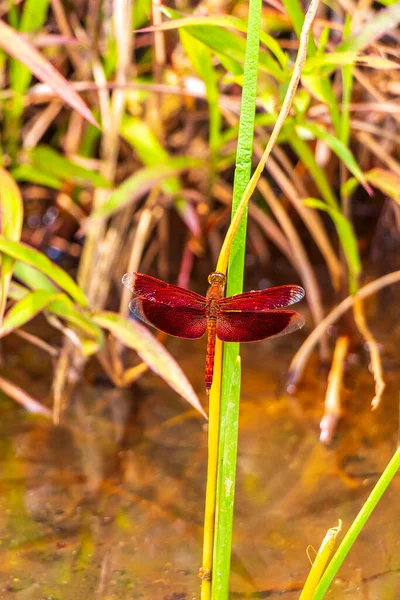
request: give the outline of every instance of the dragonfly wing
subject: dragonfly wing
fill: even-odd
[[[248,342],[257,341],[272,337],[281,336],[301,328],[304,324],[304,318],[296,312],[292,311],[282,311],[278,310],[267,312],[249,312],[245,311],[239,312],[221,311],[217,319],[216,332],[219,339],[226,342]]]
[[[181,308],[171,307],[167,305],[156,301],[152,301],[145,298],[136,297],[130,302],[129,307],[132,313],[141,320],[172,336],[189,339],[195,339],[203,336],[207,327],[207,319],[205,311],[183,307]]]
[[[218,301],[220,308],[225,311],[233,310],[242,310],[248,312],[252,311],[257,312],[277,309],[285,307],[297,302],[303,298],[305,293],[302,287],[295,285],[285,285],[262,290],[252,291],[225,298]]]
[[[184,288],[173,285],[148,275],[132,272],[134,273],[127,273],[123,276],[122,281],[125,286],[137,296],[161,303],[173,307],[185,307],[200,310],[204,309],[206,301],[204,297]]]

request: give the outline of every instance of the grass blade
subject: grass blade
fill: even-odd
[[[12,170],[11,172],[16,181],[28,182],[52,188],[58,190],[62,190],[63,183],[60,179],[48,173],[44,172],[39,168],[29,164],[21,164]]]
[[[163,7],[162,12],[173,20],[166,22],[159,26],[147,27],[137,32],[142,32],[162,30],[171,30],[176,28],[199,27],[206,27],[215,26],[232,29],[247,34],[247,23],[241,19],[232,15],[221,15],[197,16],[182,17],[178,12],[173,10],[168,7]],[[260,32],[260,42],[266,46],[275,56],[280,63],[282,68],[286,69],[288,62],[288,57],[282,49],[277,41],[262,29]]]
[[[158,139],[151,128],[145,121],[129,116],[125,116],[122,123],[121,130],[121,134],[131,145],[140,159],[146,167],[153,167],[168,166],[174,163],[175,159],[171,158]],[[174,203],[183,220],[195,236],[200,235],[200,226],[195,214],[187,200],[178,194],[182,188],[179,177],[175,176],[163,179],[162,178],[161,187],[164,192],[174,197]]]
[[[358,285],[358,277],[361,273],[362,267],[358,249],[358,244],[356,236],[351,223],[339,210],[331,207],[318,199],[306,198],[303,203],[310,207],[327,212],[331,217],[334,223],[349,269],[349,289],[351,294],[356,292]]]
[[[215,163],[220,145],[220,136],[222,117],[219,105],[219,100],[218,77],[212,61],[212,53],[203,42],[201,42],[182,29],[180,32],[180,38],[183,46],[191,62],[193,67],[201,77],[205,85],[209,112],[209,142],[212,166],[215,167]]]
[[[352,152],[340,139],[328,132],[325,128],[313,123],[306,122],[296,127],[298,134],[304,129],[312,134],[312,135],[326,143],[330,148],[343,162],[351,173],[352,173],[370,194],[372,193],[371,189],[367,182],[363,173],[359,167],[357,162]]]
[[[321,600],[324,596],[333,580],[340,567],[377,504],[383,495],[391,481],[396,474],[400,467],[400,448],[398,448],[367,499],[362,508],[353,522],[328,566],[320,581],[313,597],[313,600]]]
[[[79,304],[83,306],[87,306],[87,300],[82,290],[66,272],[60,267],[48,259],[45,255],[34,249],[22,243],[5,239],[3,236],[0,236],[0,252],[35,267],[50,278],[65,291]]]
[[[31,150],[30,155],[34,168],[45,174],[61,179],[63,181],[69,181],[81,185],[90,184],[95,187],[110,188],[110,183],[98,173],[89,169],[83,167],[67,159],[50,147],[45,145],[39,145]]]
[[[337,102],[336,95],[333,90],[331,83],[328,78],[322,78],[318,75],[313,77],[305,76],[303,80],[308,81],[310,90],[317,88],[327,104],[335,131],[338,135],[340,126],[340,114]],[[292,22],[296,35],[300,38],[301,33],[304,22],[304,14],[299,0],[283,0],[283,4]],[[314,56],[317,51],[317,47],[311,34],[308,40],[308,57]]]
[[[244,39],[235,33],[224,28],[223,23],[227,23],[224,16],[221,22],[221,17],[213,17],[207,17],[207,21],[199,25],[185,25],[186,31],[194,37],[203,43],[216,53],[225,56],[230,59],[244,64],[246,43]],[[285,69],[284,71],[276,60],[271,56],[263,51],[259,55],[259,69],[268,73],[275,77],[280,82],[285,82],[287,78],[286,69],[288,62],[287,56],[283,57],[281,52],[280,57]],[[168,26],[170,28],[176,27],[175,22],[181,15],[171,9],[164,7],[163,12],[174,20],[170,23],[162,24],[162,27]],[[267,46],[271,46],[269,36],[267,40],[264,36],[263,38]],[[230,17],[228,22],[232,23],[233,17]],[[217,23],[223,26],[217,26]]]
[[[5,317],[1,328],[0,329],[0,337],[4,337],[16,329],[20,327],[35,317],[40,312],[49,305],[50,302],[55,299],[56,294],[43,290],[38,290],[29,293],[9,309]]]
[[[199,165],[199,161],[188,157],[170,158],[168,164],[160,164],[148,167],[143,167],[123,182],[115,191],[111,193],[107,200],[95,210],[85,224],[85,229],[98,219],[104,219],[109,217],[120,210],[128,204],[138,201],[143,195],[158,183],[192,167]]]
[[[29,288],[33,290],[45,290],[51,292],[58,292],[58,288],[51,282],[49,278],[40,271],[30,265],[17,260],[16,259],[13,272],[14,276],[25,284]]]

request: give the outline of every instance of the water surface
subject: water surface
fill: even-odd
[[[158,378],[146,373],[137,389],[117,391],[106,386],[82,386],[70,405],[65,426],[56,428],[41,418],[32,417],[2,395],[0,405],[0,600],[136,600],[198,600],[206,461],[206,424]],[[387,388],[382,406],[372,414],[373,382],[363,359],[348,370],[343,398],[345,414],[332,445],[326,448],[317,441],[327,373],[319,370],[316,356],[311,363],[296,397],[289,397],[284,393],[283,376],[302,334],[242,347],[243,374],[240,439],[231,586],[231,600],[297,598],[310,566],[306,553],[307,546],[318,547],[328,528],[336,525],[340,517],[346,530],[397,447],[400,370],[397,337],[392,324],[380,328]],[[356,543],[327,596],[333,599],[387,600],[400,598],[399,479],[395,479]],[[25,355],[9,354],[2,371],[44,401],[49,385],[46,361],[35,352],[27,376]],[[168,348],[177,357],[203,400],[204,343],[169,339]]]

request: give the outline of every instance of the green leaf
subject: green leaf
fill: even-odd
[[[288,14],[293,26],[295,33],[299,39],[301,32],[304,21],[304,14],[299,1],[297,0],[282,0],[282,3],[285,9]],[[317,48],[313,38],[310,34],[308,47],[308,51],[311,56],[316,52]]]
[[[63,184],[61,180],[51,174],[44,171],[40,168],[33,165],[27,164],[22,164],[15,168],[11,172],[16,181],[23,181],[32,183],[48,187],[59,190],[61,190]]]
[[[215,24],[214,17],[211,18],[207,17],[201,25],[185,25],[186,31],[203,43],[215,52],[226,56],[231,59],[243,64],[245,55],[245,39],[235,33]],[[259,68],[264,71],[272,75],[280,82],[285,82],[287,77],[286,73],[280,66],[275,59],[264,51],[261,51],[259,55]],[[164,6],[163,9],[164,14],[174,19],[181,14]],[[162,27],[176,28],[176,19],[168,23],[161,26]],[[288,62],[286,56],[284,58],[281,51],[280,55],[286,68]],[[230,21],[229,16],[227,21],[224,16],[221,23],[226,23]],[[235,17],[233,22],[237,23]]]
[[[326,174],[316,160],[314,155],[307,142],[297,135],[295,128],[290,125],[284,128],[287,139],[294,151],[307,168],[314,180],[325,202],[334,208],[337,208],[338,202],[333,189],[331,186]]]
[[[190,383],[177,363],[163,346],[150,332],[145,326],[136,321],[129,320],[115,313],[103,311],[93,314],[93,319],[99,326],[108,330],[126,346],[135,350],[143,361],[157,374],[161,376],[171,387],[204,416],[206,417],[205,413]]]
[[[129,116],[125,116],[122,123],[121,129],[121,133],[126,140],[130,143],[141,160],[148,167],[156,166],[157,174],[161,174],[160,168],[167,167],[178,159],[171,159],[153,132],[151,128],[145,121]],[[195,236],[200,235],[200,228],[197,216],[190,204],[186,199],[178,195],[181,188],[181,184],[178,177],[169,177],[162,180],[161,187],[164,192],[174,196],[174,203],[183,220]],[[130,200],[133,202],[137,198]],[[134,178],[139,172],[132,177]]]
[[[1,219],[0,221],[2,234],[8,239],[16,241],[20,239],[22,227],[23,215],[23,204],[21,194],[19,188],[9,173],[4,169],[0,167],[0,209]]]
[[[359,254],[357,239],[350,221],[348,221],[340,211],[329,206],[320,200],[312,198],[303,199],[304,205],[324,211],[328,213],[334,222],[349,269],[350,286],[350,293],[353,294],[357,291],[357,279],[361,272],[362,267]]]
[[[350,105],[352,97],[353,81],[353,75],[354,69],[352,65],[342,66],[341,72],[342,78],[342,102],[341,119],[339,137],[343,144],[349,146],[350,135],[351,131],[350,116]],[[344,28],[344,35],[350,34],[352,25],[352,19],[350,15],[347,15],[345,19]],[[343,185],[342,187],[342,194],[343,192]]]
[[[70,181],[79,184],[91,184],[96,187],[102,187],[106,188],[110,187],[110,183],[103,178],[100,174],[96,172],[83,167],[67,159],[54,150],[50,147],[45,145],[40,145],[30,150],[30,156],[34,167],[52,175],[52,176],[66,181]]]
[[[367,190],[370,194],[372,192],[367,182],[363,173],[359,167],[355,158],[350,149],[345,145],[336,137],[330,133],[323,127],[313,123],[305,122],[300,125],[296,126],[296,130],[301,136],[301,131],[304,130],[311,133],[315,137],[325,142],[346,166],[350,172],[354,175]]]
[[[341,195],[344,196],[351,196],[356,190],[359,186],[360,185],[356,178],[352,177],[348,177],[350,178],[341,186]]]
[[[164,23],[159,26],[148,27],[142,30],[143,32],[147,31],[170,30],[180,28],[196,27],[200,29],[211,27],[216,27],[236,30],[243,33],[247,33],[247,23],[240,18],[230,15],[218,15],[214,14],[206,16],[195,16],[183,17],[182,14],[164,5],[161,9],[164,14],[173,20]],[[260,28],[260,42],[273,53],[281,65],[284,70],[288,65],[288,56],[282,49],[277,41],[270,35]]]
[[[33,290],[45,290],[49,292],[58,292],[58,288],[51,282],[49,278],[36,268],[30,265],[17,260],[15,263],[13,272],[14,276],[25,284],[29,288]]]
[[[23,215],[23,203],[19,188],[9,173],[4,169],[0,167],[0,218],[1,232],[6,239],[17,241],[20,239],[22,227]],[[14,258],[7,256],[3,256],[0,261],[1,269],[0,294],[0,325],[3,318],[8,292],[8,288],[11,280],[14,263]]]
[[[331,118],[333,126],[337,135],[339,134],[340,126],[340,113],[335,93],[328,77],[320,77],[316,74],[302,77],[302,81],[310,92],[327,105]],[[301,4],[299,0],[282,0],[284,6],[292,22],[295,31],[298,38],[300,37],[301,31],[304,21],[304,16]],[[315,55],[318,50],[313,37],[310,33],[308,45],[308,56],[310,57]]]
[[[61,268],[49,260],[45,255],[34,249],[22,243],[7,240],[2,236],[0,236],[0,252],[33,266],[49,277],[59,286],[65,291],[79,304],[83,306],[87,306],[87,300],[83,292],[70,276]]]
[[[26,0],[23,4],[21,19],[18,29],[20,33],[33,33],[38,31],[44,24],[48,10],[49,4],[49,0]],[[32,79],[32,75],[29,69],[20,62],[13,59],[10,63],[10,85],[13,91],[24,95]]]
[[[151,7],[152,5],[151,0],[136,0],[133,4],[133,16],[132,14],[133,20],[132,29],[134,30],[138,28],[142,25],[150,20],[151,16]]]
[[[1,328],[0,329],[0,337],[4,337],[16,329],[17,329],[29,321],[45,308],[57,295],[52,292],[42,290],[38,290],[29,293],[10,308],[5,317]]]
[[[206,94],[209,111],[209,143],[213,164],[215,165],[216,155],[220,145],[220,136],[222,117],[219,105],[219,100],[218,77],[213,65],[211,52],[204,43],[199,41],[184,30],[180,30],[180,38],[183,46],[191,62],[193,67],[201,77],[204,82],[206,89]]]
[[[130,144],[144,165],[149,167],[168,164],[171,159],[153,132],[150,126],[144,121],[127,115],[123,119],[121,127],[121,134]],[[161,188],[168,194],[175,194],[180,191],[181,187],[179,179],[176,176],[163,181]]]
[[[94,347],[92,343],[92,350],[95,351],[104,344],[104,337],[102,331],[85,311],[79,310],[75,307],[73,303],[69,297],[62,293],[58,292],[57,287],[50,290],[34,290],[47,293],[51,298],[50,302],[44,307],[49,312],[63,319],[84,334],[95,340],[96,344]],[[27,297],[30,293],[28,289],[12,281],[10,287],[9,298],[18,301]],[[40,276],[40,272],[36,271]]]
[[[153,187],[162,181],[183,171],[199,165],[201,161],[188,157],[169,158],[168,164],[160,164],[148,167],[141,168],[128,178],[114,191],[110,195],[106,201],[97,209],[92,214],[86,222],[84,227],[90,226],[97,219],[102,219],[107,218],[120,210],[128,204],[136,202]]]
[[[103,332],[89,315],[82,311],[78,311],[74,306],[71,300],[64,294],[59,294],[57,298],[48,305],[48,311],[66,320],[70,324],[85,334],[88,335],[96,341],[96,346],[91,346],[91,353],[92,353],[104,344],[104,339]]]
[[[27,91],[32,79],[32,74],[30,70],[27,66],[15,58],[11,58],[9,62],[9,86],[13,92],[12,96],[8,102],[4,104],[4,123],[5,141],[8,152],[13,162],[16,157],[19,147],[22,130],[22,124],[21,119],[25,106],[24,96]],[[19,23],[15,19],[15,24],[20,33],[27,34],[33,34],[39,32],[45,22],[46,16],[48,12],[49,0],[25,0],[18,9],[22,11]],[[8,24],[12,26],[13,22],[10,17],[13,1],[9,6],[10,10],[8,14]]]
[[[0,47],[13,57],[21,62],[39,79],[50,86],[53,91],[63,100],[74,109],[78,111],[84,118],[94,125],[99,126],[87,106],[71,85],[53,66],[36,48],[11,27],[7,25],[4,21],[0,20]]]

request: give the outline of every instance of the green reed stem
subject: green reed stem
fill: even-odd
[[[324,596],[336,574],[366,522],[382,496],[389,484],[400,467],[400,448],[398,448],[358,514],[349,529],[320,580],[312,600],[321,600]]]
[[[239,416],[240,384],[239,343],[229,343],[224,345],[219,452],[219,463],[216,502],[216,513],[212,578],[212,600],[228,600],[234,496]],[[250,0],[242,98],[232,204],[232,216],[234,215],[250,179],[255,115],[262,0]],[[247,213],[246,209],[231,247],[227,279],[227,296],[239,293],[243,290],[244,262],[246,241]]]

